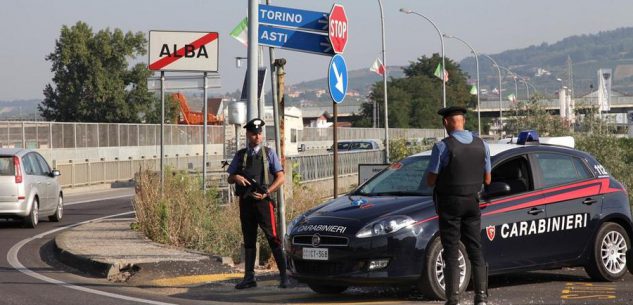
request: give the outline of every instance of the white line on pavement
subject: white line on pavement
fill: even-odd
[[[59,231],[87,223],[134,213],[134,211],[122,213],[101,217],[69,225],[51,230],[23,240],[17,243],[11,248],[7,254],[7,260],[10,265],[17,270],[31,277],[53,284],[84,292],[108,297],[130,301],[156,305],[174,305],[174,304],[127,296],[119,294],[111,293],[76,285],[71,284],[42,275],[31,270],[22,265],[18,258],[18,252],[27,243],[34,240]]]
[[[111,197],[101,198],[88,200],[84,200],[73,202],[64,202],[64,206],[77,205],[75,204],[89,203],[102,201],[118,199],[133,197],[135,195],[131,194],[128,194],[130,195],[126,195]]]

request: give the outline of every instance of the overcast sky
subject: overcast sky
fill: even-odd
[[[226,92],[241,88],[245,69],[235,67],[235,56],[246,56],[247,48],[228,35],[233,27],[246,15],[248,0],[191,0],[185,1],[159,0],[3,0],[0,12],[0,100],[43,98],[42,88],[51,81],[50,63],[43,58],[53,50],[62,25],[72,25],[81,20],[90,25],[95,32],[106,27],[146,33],[151,30],[198,31],[216,31],[220,33],[220,71],[223,86],[218,92]],[[523,48],[544,42],[553,43],[571,35],[595,33],[633,25],[633,0],[542,0],[520,1],[496,0],[383,0],[385,9],[387,52],[388,65],[404,65],[420,56],[440,52],[439,36],[431,24],[418,16],[401,14],[398,9],[404,7],[417,11],[434,20],[444,33],[455,35],[469,42],[478,52],[492,54],[511,49]],[[344,54],[349,69],[368,68],[379,54],[381,49],[379,8],[377,0],[339,0],[345,7],[349,21],[349,41]],[[277,51],[277,57],[287,58],[287,80],[290,84],[326,76],[329,57],[289,51]],[[274,5],[328,12],[335,0],[273,0]],[[468,55],[466,47],[453,40],[447,40],[445,44],[446,56],[458,61]],[[147,57],[142,57],[135,60],[146,63]]]

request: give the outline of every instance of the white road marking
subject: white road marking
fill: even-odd
[[[74,202],[64,202],[64,206],[68,206],[73,205],[84,203],[90,203],[94,202],[110,200],[126,198],[132,197],[135,195],[131,194],[128,194],[130,195],[125,195],[112,197],[108,197],[95,199],[78,201]]]
[[[174,305],[174,304],[127,296],[119,294],[106,292],[81,286],[75,285],[51,278],[38,273],[31,270],[22,265],[18,258],[18,252],[23,246],[31,241],[42,238],[47,235],[63,230],[91,222],[135,213],[132,211],[122,213],[101,217],[73,224],[51,230],[23,240],[17,243],[11,248],[7,254],[7,260],[10,265],[17,270],[29,276],[42,281],[80,291],[112,298],[148,304],[159,305]]]

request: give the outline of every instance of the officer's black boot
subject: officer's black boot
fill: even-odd
[[[245,274],[243,280],[239,283],[235,285],[235,289],[243,289],[255,287],[257,286],[255,279],[254,267],[256,256],[256,249],[245,249]]]
[[[488,301],[488,277],[487,266],[481,267],[473,268],[474,292],[475,292],[474,305],[487,305]]]
[[[450,268],[446,267],[444,269],[445,291],[446,297],[446,301],[445,305],[459,305],[459,291],[460,269],[457,265]]]
[[[287,269],[286,262],[286,258],[283,250],[282,247],[277,247],[272,249],[272,252],[279,270],[280,280],[278,288],[287,288],[289,284],[287,275],[286,270]]]

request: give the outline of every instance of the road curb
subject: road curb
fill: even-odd
[[[54,251],[56,256],[61,262],[78,270],[100,278],[106,278],[109,272],[112,268],[113,264],[96,261],[85,256],[79,255],[67,250],[64,239],[66,232],[64,232],[55,237],[54,242]]]

